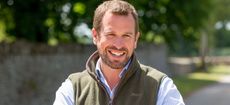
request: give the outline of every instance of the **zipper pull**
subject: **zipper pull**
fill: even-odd
[[[112,99],[109,100],[109,105],[112,105]]]

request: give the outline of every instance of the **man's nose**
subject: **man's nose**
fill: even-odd
[[[118,49],[124,48],[123,47],[125,42],[123,38],[121,37],[119,37],[114,40],[113,45],[114,46]]]

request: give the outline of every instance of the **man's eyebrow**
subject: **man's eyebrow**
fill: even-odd
[[[126,32],[125,34],[131,35],[135,34],[132,32]]]
[[[112,31],[105,31],[104,34],[114,34],[114,32]]]
[[[110,29],[106,30],[105,29],[104,33],[114,33],[114,31]]]
[[[103,32],[106,34],[116,34],[116,32],[112,30],[107,30]],[[125,32],[124,35],[134,35],[134,33],[132,32]]]

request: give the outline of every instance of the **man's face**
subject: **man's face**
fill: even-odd
[[[106,12],[102,20],[102,24],[100,32],[98,32],[94,29],[92,29],[93,36],[93,40],[97,47],[99,52],[100,57],[102,58],[102,62],[110,67],[110,68],[115,69],[122,69],[126,64],[130,58],[133,53],[134,49],[136,48],[138,37],[139,39],[139,33],[135,33],[135,21],[131,14],[127,15],[128,16],[118,15],[114,14],[110,12]]]

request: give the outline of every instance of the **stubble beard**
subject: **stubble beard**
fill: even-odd
[[[123,69],[129,60],[130,59],[130,55],[129,57],[127,53],[125,56],[125,59],[123,61],[111,60],[108,55],[107,50],[106,50],[102,52],[99,51],[99,54],[102,60],[102,62],[109,66],[110,68],[115,69]]]

